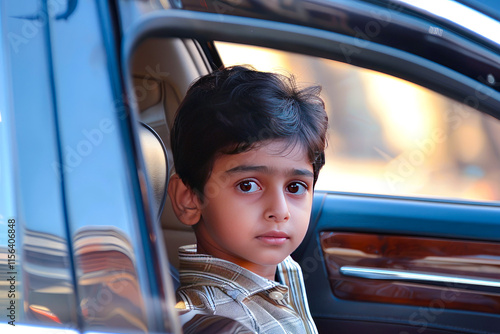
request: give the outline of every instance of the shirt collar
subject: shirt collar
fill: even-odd
[[[277,282],[265,278],[229,261],[217,258],[210,255],[196,253],[197,249],[195,244],[179,247],[180,271],[180,282],[182,287],[191,288],[195,286],[200,286],[215,285],[224,290],[235,299],[241,299],[257,293],[265,291],[270,292],[276,290],[280,292],[288,299],[288,287]]]

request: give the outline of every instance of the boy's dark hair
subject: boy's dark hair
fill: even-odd
[[[171,143],[176,171],[183,182],[203,198],[203,189],[211,173],[215,159],[221,154],[236,154],[250,150],[260,142],[271,139],[286,139],[291,145],[300,144],[307,150],[309,159],[313,166],[315,184],[320,169],[324,164],[324,153],[328,121],[323,100],[319,96],[321,86],[314,86],[303,89],[297,88],[293,76],[289,78],[279,74],[257,71],[249,67],[235,66],[218,70],[197,80],[190,88],[178,109],[171,133]]]

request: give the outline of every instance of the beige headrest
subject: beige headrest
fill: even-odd
[[[140,141],[145,162],[147,176],[150,181],[154,196],[153,208],[157,215],[156,218],[159,218],[162,212],[166,197],[168,180],[167,177],[168,165],[165,148],[162,141],[156,132],[149,126],[143,123],[140,125],[139,132]]]

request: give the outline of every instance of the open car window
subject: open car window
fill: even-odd
[[[294,74],[299,84],[317,83],[322,85],[322,96],[325,102],[330,122],[326,164],[321,173],[316,188],[320,190],[391,195],[456,199],[485,202],[500,201],[500,122],[492,117],[473,109],[465,98],[462,102],[453,100],[442,95],[407,81],[382,73],[335,61],[265,48],[231,43],[215,42],[217,49],[225,65],[249,64],[260,70]]]

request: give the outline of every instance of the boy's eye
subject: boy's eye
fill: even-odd
[[[307,186],[301,183],[297,182],[293,182],[286,187],[286,190],[290,193],[299,195],[305,193],[307,190]]]
[[[257,191],[261,189],[256,182],[248,180],[240,183],[238,185],[239,190],[245,193],[251,193]]]

